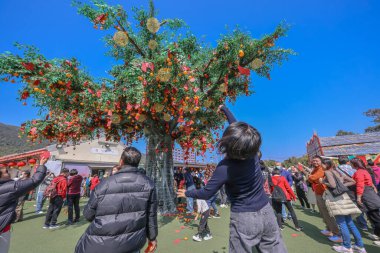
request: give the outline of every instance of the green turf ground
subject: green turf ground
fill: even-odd
[[[57,230],[51,231],[42,229],[45,215],[35,215],[32,201],[25,204],[24,221],[14,224],[12,230],[11,244],[10,253],[72,253],[78,240],[88,226],[87,222],[83,220],[76,225],[72,226],[63,226]],[[221,253],[228,252],[229,216],[229,209],[221,209],[222,219],[210,219],[209,223],[214,239],[203,242],[194,242],[191,238],[196,232],[196,223],[191,222],[186,224],[172,217],[159,217],[159,234],[158,239],[159,247],[157,253]],[[304,228],[304,232],[298,232],[293,229],[293,224],[290,222],[282,233],[286,243],[289,253],[316,253],[333,252],[330,248],[332,244],[318,232],[324,228],[321,219],[318,215],[314,215],[296,208],[296,212],[299,218],[301,224]],[[380,248],[373,245],[366,235],[362,233],[363,234],[366,247],[368,253],[380,253]],[[67,218],[67,214],[61,212],[58,222],[64,223]],[[187,236],[188,240],[184,240]]]

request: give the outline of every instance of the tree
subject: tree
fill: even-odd
[[[264,164],[268,167],[273,168],[276,166],[276,161],[274,160],[264,160]]]
[[[355,135],[355,133],[350,131],[340,130],[336,133],[336,136],[340,136],[351,135]]]
[[[286,168],[288,168],[292,166],[297,166],[299,162],[300,163],[304,165],[307,165],[308,163],[308,156],[306,155],[301,156],[303,157],[294,157],[294,156],[287,159],[283,161],[283,166]]]
[[[365,131],[366,133],[371,132],[380,132],[380,109],[371,109],[367,111],[366,110],[365,115],[368,117],[372,117],[373,119],[374,117],[373,122],[377,124],[376,126],[366,128]]]
[[[25,52],[22,56],[4,52],[0,57],[0,73],[4,81],[19,82],[24,84],[20,91],[20,99],[25,100],[30,97],[40,110],[40,119],[28,121],[22,125],[22,131],[32,141],[48,140],[63,143],[69,142],[78,143],[84,140],[97,138],[102,135],[109,139],[118,141],[125,138],[128,143],[145,136],[147,143],[147,175],[154,179],[157,187],[160,213],[175,211],[173,183],[173,146],[176,141],[185,151],[198,150],[202,153],[213,148],[215,131],[222,126],[224,119],[218,112],[218,106],[228,101],[234,102],[240,95],[250,95],[249,85],[251,80],[251,70],[260,76],[270,78],[270,71],[276,64],[280,64],[292,54],[291,50],[275,47],[276,41],[287,33],[286,25],[279,25],[274,32],[259,39],[253,39],[249,33],[236,29],[221,37],[215,47],[201,43],[188,29],[183,21],[178,19],[166,19],[159,21],[152,0],[148,10],[133,8],[133,18],[120,6],[111,6],[100,0],[94,0],[91,4],[74,2],[79,13],[87,17],[93,24],[96,29],[111,31],[104,39],[109,49],[108,55],[114,57],[117,63],[109,72],[111,77],[97,81],[82,69],[76,59],[58,59],[48,60],[33,47],[16,45]]]

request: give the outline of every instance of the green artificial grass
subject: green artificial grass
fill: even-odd
[[[74,252],[75,245],[82,234],[83,234],[89,223],[83,220],[72,226],[68,226],[64,225],[68,215],[62,211],[57,222],[62,223],[62,227],[54,231],[42,229],[45,216],[44,214],[38,215],[34,213],[33,202],[26,202],[24,212],[24,221],[12,225],[11,246],[10,253],[67,253]],[[191,221],[187,223],[174,217],[159,217],[159,225],[158,248],[157,253],[228,253],[229,221],[230,209],[219,209],[222,217],[219,219],[209,219],[209,225],[214,238],[210,241],[198,242],[192,241],[192,237],[196,232],[198,223]],[[319,231],[324,228],[321,218],[316,214],[301,210],[296,205],[296,212],[301,224],[304,228],[304,232],[299,232],[293,229],[293,224],[289,221],[282,233],[289,253],[312,253],[333,252],[330,247],[334,244],[328,241]],[[362,233],[367,251],[369,253],[376,253],[380,252],[380,248],[375,246],[368,238],[365,233]],[[82,208],[86,201],[81,201]]]

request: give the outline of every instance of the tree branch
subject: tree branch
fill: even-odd
[[[127,36],[129,40],[133,45],[138,53],[144,58],[147,56],[145,54],[141,49],[136,43],[129,35],[128,33],[123,26],[120,21],[121,20],[116,19],[117,22],[119,26]]]

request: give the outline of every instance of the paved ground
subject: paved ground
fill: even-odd
[[[33,211],[33,202],[26,203],[25,217],[24,221],[13,225],[11,246],[10,253],[69,253],[73,251],[78,240],[88,226],[87,222],[83,220],[76,225],[72,226],[63,226],[59,229],[52,231],[42,229],[44,219],[44,215],[36,215]],[[159,235],[158,239],[159,245],[158,253],[228,253],[228,231],[229,209],[221,209],[222,219],[210,219],[210,226],[214,239],[201,243],[192,241],[192,236],[196,231],[196,223],[190,222],[186,223],[173,217],[159,217]],[[289,223],[283,232],[283,236],[285,240],[289,253],[311,253],[334,252],[330,249],[332,244],[318,232],[323,228],[321,219],[316,215],[297,209],[296,211],[301,224],[304,228],[304,232],[298,232],[293,229],[293,224]],[[372,253],[380,252],[380,248],[373,245],[371,241],[365,238],[367,252]],[[59,220],[63,225],[67,217],[67,214],[62,211]]]

